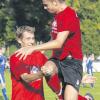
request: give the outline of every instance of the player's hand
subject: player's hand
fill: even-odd
[[[24,79],[27,77],[25,76],[29,74],[25,73],[21,75],[21,78]]]
[[[48,66],[42,66],[41,69],[42,72],[45,76],[52,75],[53,69],[51,68],[46,67]]]
[[[35,49],[31,46],[26,46],[28,47],[24,47],[20,49],[15,52],[16,54],[16,58],[18,55],[19,57],[20,55],[19,60],[23,58],[23,60],[26,59],[27,56],[31,54],[34,50]]]

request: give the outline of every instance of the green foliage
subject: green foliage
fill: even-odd
[[[7,0],[5,0],[2,5],[0,9],[0,45],[4,45],[5,44],[6,45],[7,44],[14,39],[15,39],[15,36],[14,32],[13,28],[14,30],[15,21],[12,15],[12,10],[9,4],[9,1]]]
[[[93,53],[97,55],[100,55],[100,15],[99,10],[100,12],[100,5],[99,7],[100,3],[100,0],[92,1],[94,0],[81,0],[80,3],[80,7],[78,11],[79,17],[80,15],[81,24],[81,28],[83,35],[82,33],[83,37],[83,49],[84,53]]]
[[[48,12],[43,9],[42,1],[40,0],[36,1],[38,0],[11,0],[11,5],[13,9],[14,13],[15,11],[14,15],[17,25],[17,26],[26,25],[35,26],[36,28],[36,39],[39,41],[43,40],[44,42],[48,40],[49,39],[48,35],[49,36],[47,33],[49,32],[48,23],[51,18],[50,14],[48,14]]]
[[[15,35],[14,31],[16,28],[16,26],[25,25],[35,26],[36,28],[36,38],[39,42],[40,41],[42,40],[44,42],[48,41],[50,38],[49,34],[48,34],[50,31],[50,27],[49,23],[51,22],[52,18],[52,17],[48,12],[43,9],[42,1],[40,0],[2,0],[0,3],[0,46],[5,45],[10,46],[8,45],[15,44]],[[83,53],[89,53],[91,52],[95,54],[96,55],[100,55],[100,12],[100,0],[66,0],[67,5],[72,6],[76,9],[80,18],[81,24],[82,37],[83,45]]]
[[[67,4],[67,5],[71,5],[77,12],[80,18],[81,24],[82,37],[83,45],[83,53],[87,54],[90,53],[94,53],[96,55],[100,55],[100,12],[99,14],[100,8],[100,0],[66,0]]]

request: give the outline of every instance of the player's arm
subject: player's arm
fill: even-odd
[[[70,31],[62,31],[64,32],[59,32],[56,39],[54,40],[52,40],[46,43],[39,45],[38,45],[34,47],[33,46],[33,51],[36,50],[46,50],[53,49],[62,48],[62,47],[68,36],[69,32]]]
[[[69,34],[69,31],[62,31],[64,32],[59,32],[56,39],[48,42],[46,43],[42,43],[44,44],[37,45],[33,47],[25,47],[20,49],[15,53],[17,53],[16,57],[17,56],[21,54],[20,59],[24,57],[24,59],[25,59],[27,55],[31,54],[33,51],[40,50],[46,50],[55,49],[62,48],[63,45],[67,38]]]
[[[21,75],[21,79],[28,83],[29,82],[31,82],[43,77],[43,73],[41,71],[37,71],[39,72],[31,74],[25,73]]]

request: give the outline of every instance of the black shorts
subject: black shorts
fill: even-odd
[[[67,84],[65,85],[69,84],[73,86],[78,92],[79,90],[80,85],[82,78],[83,72],[82,61],[71,58],[66,58],[63,60],[59,60],[55,58],[50,58],[49,60],[53,61],[56,65],[58,68],[58,72],[59,78],[63,80],[64,84]]]

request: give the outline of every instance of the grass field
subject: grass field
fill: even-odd
[[[95,82],[95,87],[94,88],[90,88],[90,86],[88,83],[84,89],[81,85],[80,94],[84,95],[86,92],[90,92],[92,95],[93,93],[93,95],[95,99],[96,100],[100,100],[100,73],[94,73],[94,76],[97,77],[96,84]],[[50,89],[50,87],[49,89],[45,81],[44,82],[44,89],[45,97],[46,99],[44,100],[56,100],[56,96]],[[10,73],[7,69],[5,73],[6,82],[7,92],[9,99],[10,100],[11,96],[11,84]],[[2,94],[0,90],[0,100],[3,100]]]

